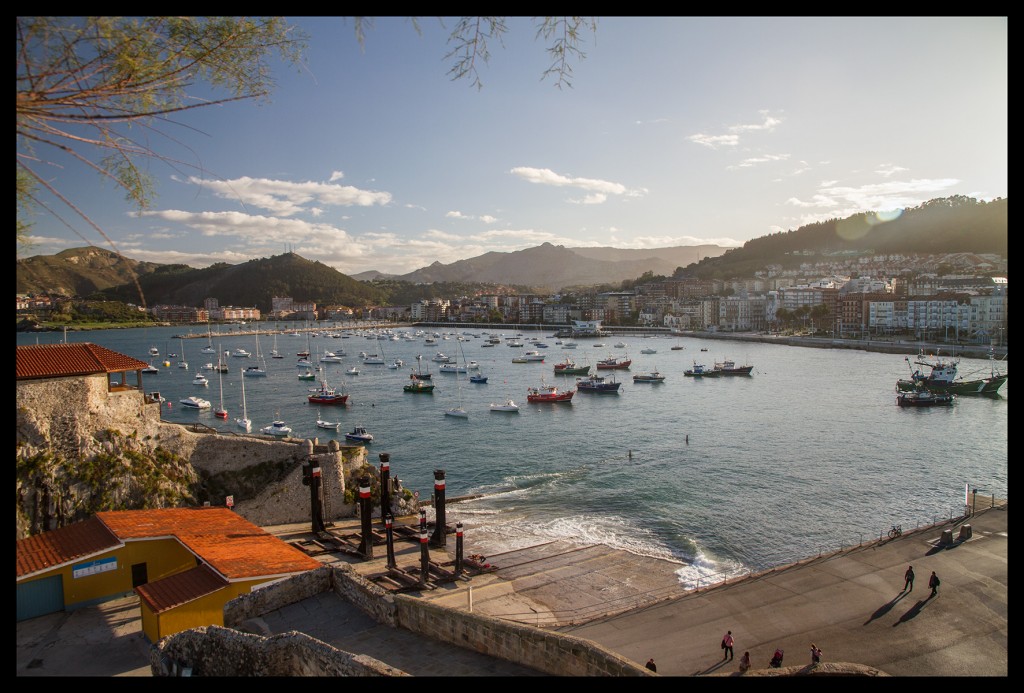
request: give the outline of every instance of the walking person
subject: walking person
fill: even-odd
[[[722,641],[722,648],[724,652],[723,656],[723,660],[727,659],[732,660],[733,658],[733,652],[734,640],[730,629],[723,638]]]
[[[816,665],[820,662],[822,654],[822,650],[812,643],[810,647],[811,659],[812,664]]]
[[[655,662],[653,658],[650,658],[645,665],[647,669],[651,670],[653,672],[657,673],[657,667]]]
[[[902,591],[912,592],[915,575],[912,566],[909,566],[905,574],[905,585]]]
[[[932,571],[929,581],[928,585],[931,589],[931,596],[937,596],[937,590],[940,584],[940,580],[939,579],[934,571]]]

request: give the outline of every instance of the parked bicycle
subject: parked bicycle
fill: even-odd
[[[892,526],[888,533],[888,536],[890,539],[898,537],[902,535],[902,529],[901,525],[892,525]]]

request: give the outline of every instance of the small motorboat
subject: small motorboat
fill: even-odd
[[[355,426],[352,432],[345,434],[346,440],[353,442],[364,444],[372,442],[374,438],[363,426]]]
[[[180,404],[188,408],[203,410],[211,408],[211,403],[207,400],[197,397],[191,396],[193,397],[187,397],[180,400]]]
[[[478,373],[470,376],[468,380],[472,383],[480,384],[484,384],[488,382],[488,377]]]
[[[317,415],[318,417],[316,423],[317,428],[324,429],[333,430],[337,431],[340,426],[340,422],[332,422],[320,419],[320,413],[318,410]]]
[[[491,403],[489,407],[490,411],[499,412],[519,412],[519,406],[511,399],[507,399],[504,404],[499,404]]]
[[[193,380],[191,384],[200,386],[207,387],[209,383],[208,379],[201,373],[198,373]]]
[[[360,371],[359,370],[357,366],[353,365],[353,366],[346,370],[345,373],[349,375],[358,375]]]
[[[142,373],[149,374],[156,374],[160,372],[159,369],[154,366],[151,362],[147,367],[142,369]]]
[[[292,429],[286,425],[283,421],[277,420],[270,425],[260,429],[262,433],[275,436],[284,437],[288,436],[292,433]]]

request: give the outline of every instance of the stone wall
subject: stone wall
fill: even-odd
[[[187,670],[189,676],[221,677],[230,676],[268,677],[299,676],[401,676],[408,675],[367,655],[357,655],[343,651],[301,633],[293,632],[264,637],[217,626],[208,626],[185,631],[162,639],[150,649],[150,666],[154,676],[181,676]]]
[[[520,664],[552,675],[567,676],[649,676],[648,670],[588,640],[431,603],[408,595],[392,594],[361,576],[349,565],[329,566],[284,580],[230,601],[224,608],[224,624],[233,628],[245,627],[247,621],[329,589],[357,606],[380,623],[405,629],[435,640]],[[290,671],[280,669],[287,663],[280,660],[276,636],[263,638],[264,655],[270,662],[258,661],[260,641],[247,638],[245,658],[238,661],[255,671],[275,671],[279,675],[329,675],[347,664],[348,653],[337,654],[340,664],[325,656],[330,650],[318,649],[312,656],[299,655],[303,668]],[[169,636],[158,643],[161,647],[200,658],[210,656],[203,652],[221,647],[223,635],[218,633],[204,641],[200,634],[209,630],[201,628]],[[218,664],[218,675],[230,675],[228,660]],[[171,644],[178,637],[187,638],[187,645]],[[170,675],[161,672],[154,660],[153,675]],[[317,671],[313,664],[321,661],[325,668]],[[250,638],[262,637],[246,634]]]
[[[143,507],[133,495],[141,484],[132,483],[126,453],[149,459],[147,470],[165,487],[171,506],[199,502],[197,478],[219,492],[206,499],[213,505],[224,505],[226,495],[234,495],[232,484],[247,482],[235,497],[235,511],[258,526],[311,522],[309,487],[302,484],[302,467],[313,455],[322,468],[325,522],[354,515],[354,505],[344,503],[346,471],[369,463],[363,446],[341,447],[334,440],[322,446],[308,440],[274,438],[192,427],[161,421],[161,402],[148,402],[139,390],[109,392],[105,375],[23,381],[17,383],[16,454],[19,461],[16,485],[18,538],[80,520],[76,514],[96,504],[91,497],[101,492],[111,496],[99,505],[117,508]],[[92,470],[92,476],[104,475],[118,482],[102,488],[74,482],[79,476],[77,465],[101,454],[120,462],[117,469]],[[261,467],[273,473],[270,478],[258,477]],[[159,502],[147,497],[147,503]]]

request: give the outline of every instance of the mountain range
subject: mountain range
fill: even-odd
[[[698,262],[703,258],[720,256],[728,249],[716,245],[678,246],[650,249],[624,249],[609,247],[566,247],[545,243],[539,246],[512,252],[489,252],[479,256],[446,264],[438,262],[404,275],[385,275],[378,272],[366,272],[352,276],[358,280],[389,279],[414,283],[440,283],[447,282],[496,284],[526,286],[538,291],[554,292],[570,286],[590,286],[602,284],[616,284],[624,280],[632,280],[647,272],[670,277],[676,269]]]
[[[510,287],[535,294],[601,286],[614,286],[646,276],[657,277],[690,276],[720,278],[747,277],[771,263],[789,267],[840,254],[903,254],[988,253],[1008,256],[1008,201],[1004,198],[987,201],[955,196],[932,200],[881,222],[875,213],[860,213],[844,219],[832,219],[753,239],[740,248],[725,248],[715,245],[679,246],[651,249],[589,248],[556,246],[549,243],[515,252],[492,252],[447,264],[438,262],[404,275],[388,275],[369,270],[350,277],[324,264],[289,253],[233,265],[218,263],[202,269],[136,261],[96,247],[70,249],[50,256],[36,256],[17,260],[16,293],[41,293],[85,297],[96,294],[126,302],[167,303],[200,306],[206,297],[217,297],[222,305],[253,306],[269,311],[273,296],[291,296],[295,301],[347,306],[384,305]]]

